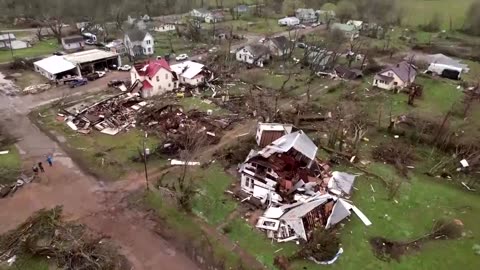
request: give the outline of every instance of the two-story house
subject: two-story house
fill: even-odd
[[[303,131],[292,132],[277,139],[259,151],[252,150],[245,161],[240,167],[239,171],[241,175],[241,189],[248,194],[250,194],[259,199],[277,202],[283,201],[289,193],[299,181],[306,183],[310,181],[317,175],[310,175],[318,165],[316,161],[316,155],[318,148]]]
[[[154,54],[154,39],[152,35],[146,31],[134,28],[126,32],[124,39],[124,44],[127,49],[127,51],[131,56],[152,55]]]
[[[277,56],[281,56],[289,54],[294,48],[294,43],[290,41],[287,37],[283,36],[276,36],[278,37],[273,37],[266,40],[266,46],[268,46],[272,55]]]
[[[268,47],[260,44],[250,44],[252,45],[247,45],[239,49],[236,53],[236,57],[237,61],[243,62],[261,67],[263,67],[266,61],[267,62],[270,58],[270,51]]]
[[[130,72],[131,80],[134,84],[138,80],[142,85],[140,93],[143,98],[147,98],[155,95],[159,95],[171,90],[178,88],[179,84],[178,78],[176,74],[165,59],[161,59],[157,60],[150,60],[146,62],[134,65]]]

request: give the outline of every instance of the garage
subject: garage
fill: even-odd
[[[83,76],[85,76],[96,71],[102,71],[106,69],[110,69],[115,68],[121,65],[121,56],[117,53],[95,49],[91,50],[83,51],[63,56],[65,60],[77,66],[77,72]]]
[[[78,75],[76,66],[72,63],[66,60],[61,56],[55,56],[55,55],[43,59],[39,61],[34,62],[34,67],[35,71],[39,73],[48,79],[52,81],[59,80],[65,77]]]

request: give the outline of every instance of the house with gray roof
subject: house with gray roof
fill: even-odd
[[[333,23],[330,29],[332,30],[337,29],[343,32],[348,39],[354,39],[359,37],[359,29],[353,25],[349,24]]]
[[[295,17],[299,19],[301,23],[315,23],[317,20],[317,15],[316,15],[314,10],[312,9],[298,8],[295,12]]]
[[[290,41],[287,37],[283,36],[276,36],[278,37],[269,38],[266,42],[266,44],[269,48],[273,56],[282,56],[291,52],[294,46],[293,42]]]
[[[124,44],[127,49],[127,51],[131,56],[152,55],[154,54],[154,39],[152,35],[146,31],[137,28],[133,28],[126,32],[124,38]]]
[[[3,48],[16,50],[17,49],[21,49],[30,47],[30,46],[29,42],[24,41],[20,40],[17,40],[16,36],[12,33],[3,33],[5,34],[0,34],[0,49]]]
[[[416,68],[411,64],[405,61],[395,64],[384,69],[378,73],[374,77],[373,86],[383,89],[388,90],[401,89],[405,87],[414,82],[417,74]]]
[[[261,67],[263,67],[266,61],[270,60],[270,51],[268,47],[260,44],[250,44],[252,45],[247,45],[239,49],[236,53],[236,57],[237,61],[243,62]]]

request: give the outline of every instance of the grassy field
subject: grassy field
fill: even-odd
[[[439,14],[441,16],[444,29],[449,29],[450,19],[452,20],[452,24],[454,28],[459,28],[463,26],[465,15],[471,4],[474,0],[460,0],[462,1],[454,0],[404,0],[399,2],[405,10],[405,17],[402,23],[409,25],[416,26],[428,23],[435,14]]]
[[[16,50],[13,51],[13,57],[19,57],[23,58],[34,57],[42,56],[51,54],[60,49],[55,39],[48,39],[43,41],[42,41],[29,48]],[[11,61],[13,58],[10,50],[0,50],[0,63],[5,62]]]
[[[8,184],[16,181],[16,178],[20,172],[21,168],[21,159],[17,148],[13,145],[0,150],[1,151],[9,150],[9,153],[4,155],[0,155],[0,174],[1,172],[0,180],[0,184]]]

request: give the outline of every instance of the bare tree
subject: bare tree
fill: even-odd
[[[189,175],[191,164],[197,157],[198,159],[201,152],[200,151],[207,143],[207,136],[205,130],[199,129],[199,126],[190,126],[186,125],[184,130],[181,131],[181,135],[177,139],[183,149],[180,153],[180,159],[185,163],[181,167],[181,173],[175,181],[168,183],[160,183],[163,187],[168,189],[174,193],[177,203],[183,210],[188,212],[191,211],[193,197],[197,192],[197,188],[191,175]]]

